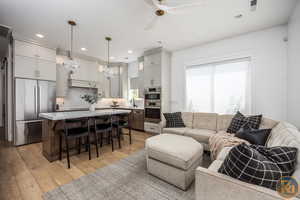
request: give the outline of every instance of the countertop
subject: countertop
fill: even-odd
[[[101,107],[96,107],[96,110],[111,109],[120,109],[125,110],[123,109],[134,110],[144,110],[144,107],[138,107],[126,106],[114,107],[108,106],[105,106]],[[63,109],[56,111],[59,112],[74,111],[87,111],[90,109],[86,108],[61,108]]]
[[[60,112],[44,113],[40,113],[39,117],[50,120],[55,121],[59,120],[72,119],[89,117],[102,116],[106,115],[125,114],[132,112],[128,110],[108,109],[106,109],[104,110],[88,111],[78,111]]]

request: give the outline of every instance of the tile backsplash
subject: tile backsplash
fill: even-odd
[[[73,109],[88,108],[89,106],[89,104],[82,99],[81,98],[82,95],[87,94],[97,94],[97,89],[78,88],[69,88],[68,93],[66,97],[64,97],[63,103],[59,103],[60,110],[69,109]]]

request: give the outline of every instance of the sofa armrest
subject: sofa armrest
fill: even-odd
[[[282,200],[283,198],[278,195],[276,191],[262,187],[246,183],[214,171],[205,168],[199,167],[196,170],[196,181],[195,186],[196,196],[195,200],[257,200]]]

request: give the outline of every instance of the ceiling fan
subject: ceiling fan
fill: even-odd
[[[176,0],[144,0],[145,2],[153,8],[154,8],[154,12],[155,16],[153,20],[145,27],[145,30],[149,30],[153,28],[159,19],[161,17],[167,14],[179,14],[185,9],[203,5],[203,0],[190,0],[186,3],[182,4],[182,1]]]

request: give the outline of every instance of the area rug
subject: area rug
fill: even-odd
[[[82,177],[69,183],[44,194],[43,198],[46,200],[177,200],[194,200],[195,196],[194,183],[187,191],[183,191],[147,173],[146,166],[145,151],[142,150],[127,157],[115,163],[99,169],[95,172]]]

